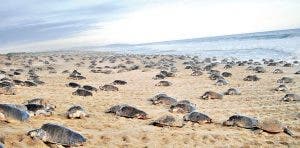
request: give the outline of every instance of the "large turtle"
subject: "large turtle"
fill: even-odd
[[[13,121],[19,121],[23,122],[29,120],[30,115],[25,111],[16,107],[16,106],[9,104],[0,104],[0,121],[12,122]]]
[[[290,102],[291,101],[300,101],[300,95],[296,94],[290,93],[288,94],[286,94],[282,99],[282,101]]]
[[[223,95],[213,91],[208,91],[204,93],[201,97],[203,99],[222,99],[223,97]]]
[[[226,126],[235,126],[249,129],[253,129],[253,128],[257,127],[258,121],[257,119],[250,117],[239,115],[234,115],[232,116],[227,120],[223,122],[223,125]]]
[[[42,127],[38,129],[33,130],[28,132],[27,135],[33,138],[37,138],[43,141],[44,142],[53,143],[61,145],[70,147],[71,146],[79,146],[83,145],[86,141],[86,140],[87,139],[77,132],[70,129],[61,125],[60,125],[49,123],[42,125]]]
[[[176,113],[189,113],[195,110],[196,110],[196,105],[187,100],[183,100],[179,101],[175,103],[173,103],[170,107],[169,111],[173,113],[173,112]]]
[[[118,116],[129,118],[130,118],[147,119],[148,117],[147,113],[139,109],[138,109],[135,107],[129,105],[123,104],[119,105],[117,105],[113,106],[106,111],[106,113],[113,113],[117,115]]]
[[[88,114],[86,112],[81,106],[75,105],[76,106],[71,106],[73,107],[69,108],[66,114],[69,119],[80,118],[88,117]]]
[[[157,104],[159,104],[170,105],[177,102],[178,101],[174,98],[170,97],[165,94],[159,94],[155,96],[154,97],[149,99],[150,102],[151,100],[152,104],[156,105]]]
[[[260,121],[259,121],[256,127],[257,129],[258,127],[258,132],[260,132],[264,131],[270,133],[279,133],[283,132],[291,136],[293,136],[294,135],[290,129],[288,129],[288,127],[283,125],[281,122],[275,119],[268,119]]]
[[[162,127],[168,126],[171,127],[182,127],[184,126],[184,122],[183,124],[182,120],[179,120],[174,117],[175,116],[169,115],[164,115],[159,118],[155,120],[150,122],[149,125],[152,125]]]
[[[206,115],[199,112],[193,111],[193,112],[186,114],[183,118],[184,121],[188,121],[195,122],[200,124],[205,123],[212,123],[212,119]]]

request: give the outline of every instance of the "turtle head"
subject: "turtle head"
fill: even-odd
[[[234,125],[234,121],[226,120],[228,121],[224,121],[223,124],[225,126],[233,126]]]
[[[46,132],[44,130],[40,129],[37,129],[30,131],[26,134],[32,138],[37,138],[43,140],[44,140],[48,137],[46,137]]]
[[[144,112],[140,112],[136,114],[136,118],[141,119],[149,119],[148,115],[146,115],[148,114]]]

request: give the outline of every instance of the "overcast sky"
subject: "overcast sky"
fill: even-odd
[[[123,43],[140,43],[192,38],[254,32],[287,29],[300,28],[300,4],[299,0],[193,0],[164,0],[163,2],[160,0],[97,0],[0,0],[0,50],[19,49],[36,49],[36,50],[68,48],[82,46],[90,46]]]

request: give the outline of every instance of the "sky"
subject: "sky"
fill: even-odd
[[[300,4],[299,0],[193,0],[88,0],[6,0],[0,0],[0,51],[45,50],[50,50],[74,48],[79,47],[98,46],[110,44],[132,44],[194,38],[214,36],[266,31],[300,28]]]

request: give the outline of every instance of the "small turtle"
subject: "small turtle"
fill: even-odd
[[[32,138],[37,138],[43,141],[43,142],[47,142],[61,145],[70,147],[73,146],[81,146],[86,142],[86,138],[77,132],[70,129],[61,125],[54,124],[50,123],[49,123],[42,125],[43,126],[39,129],[36,129],[28,132],[27,135],[31,137]]]
[[[273,89],[276,91],[280,91],[284,92],[288,91],[288,89],[286,85],[282,84],[277,87]]]
[[[199,70],[194,70],[191,74],[191,76],[198,76],[203,75],[203,72]]]
[[[95,87],[89,85],[85,85],[81,87],[84,89],[90,91],[95,91],[99,90]]]
[[[175,103],[173,103],[170,107],[169,111],[173,113],[189,113],[195,110],[196,110],[196,105],[187,100],[183,100],[179,101]]]
[[[223,94],[228,95],[241,95],[240,91],[238,89],[234,88],[230,88]]]
[[[279,69],[275,69],[273,72],[273,74],[282,74],[283,72],[283,70]]]
[[[13,121],[19,121],[23,122],[29,120],[29,114],[25,111],[16,107],[16,106],[8,104],[0,104],[0,121],[12,122]]]
[[[206,115],[199,112],[193,111],[193,112],[186,114],[183,118],[184,121],[188,121],[195,122],[200,124],[205,123],[212,123],[212,119]]]
[[[165,94],[159,94],[150,99],[148,100],[151,101],[153,105],[159,104],[170,105],[177,102],[178,101],[174,98],[170,97]]]
[[[291,136],[293,136],[294,135],[290,129],[288,129],[288,127],[283,125],[280,121],[273,119],[265,119],[267,120],[259,121],[256,127],[256,129],[257,127],[259,132],[264,131],[270,133],[279,133],[283,132]]]
[[[77,88],[79,88],[82,86],[80,84],[73,82],[71,82],[65,85],[68,87]]]
[[[184,125],[182,121],[180,121],[173,116],[171,115],[164,115],[159,118],[155,120],[150,122],[149,125],[155,125],[153,126],[163,127],[167,126],[172,127],[180,127],[180,128],[184,126]]]
[[[218,79],[215,84],[215,85],[220,86],[227,85],[228,83],[229,82],[224,79]]]
[[[126,85],[128,83],[126,81],[122,80],[116,80],[111,83],[114,85]]]
[[[76,91],[72,93],[73,95],[84,96],[93,96],[92,92],[89,91],[84,89],[79,88],[79,89],[76,90]]]
[[[231,73],[227,72],[223,72],[221,75],[224,77],[231,77],[233,75]]]
[[[28,87],[37,86],[37,83],[33,82],[34,81],[30,81],[26,80],[28,81],[24,81],[24,85]]]
[[[157,86],[171,86],[173,84],[171,82],[167,81],[161,81],[156,84],[154,85]]]
[[[259,78],[255,75],[249,75],[242,80],[247,81],[257,81],[261,78]]]
[[[131,106],[124,104],[120,104],[122,105],[117,105],[113,106],[106,111],[106,113],[113,113],[117,115],[118,116],[129,118],[130,118],[147,119],[148,117],[147,118],[148,114],[143,111],[132,106]]]
[[[201,97],[203,99],[223,99],[223,95],[213,91],[208,91],[204,93]]]
[[[119,90],[118,87],[117,87],[113,85],[105,84],[107,85],[100,86],[99,89],[105,91],[118,91]]]
[[[293,78],[287,77],[282,77],[282,78],[277,80],[277,83],[293,83]]]
[[[254,68],[254,71],[257,73],[265,73],[266,71],[266,69],[264,67],[258,66]]]
[[[258,120],[257,119],[245,116],[238,115],[234,115],[230,117],[229,118],[228,120],[223,122],[223,125],[226,126],[234,126],[250,129],[252,129],[256,127],[258,123]]]
[[[300,96],[296,94],[293,94],[289,93],[291,94],[286,94],[282,99],[282,101],[290,102],[291,101],[300,101]]]
[[[71,106],[73,107],[69,108],[66,114],[69,119],[80,118],[88,117],[88,115],[85,111],[81,106]]]
[[[31,116],[35,116],[42,115],[49,116],[53,114],[54,110],[54,108],[47,106],[36,104],[27,104],[25,105],[27,109],[27,110]]]

